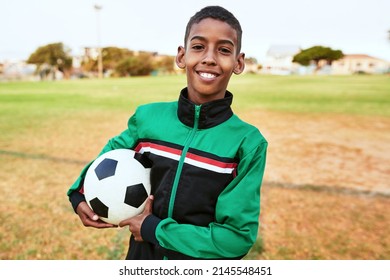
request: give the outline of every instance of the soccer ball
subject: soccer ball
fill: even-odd
[[[142,212],[151,190],[150,181],[150,175],[151,161],[141,154],[129,149],[117,149],[105,153],[99,156],[88,168],[84,182],[84,193],[87,203],[96,214],[105,222],[118,225],[120,221],[130,218]]]

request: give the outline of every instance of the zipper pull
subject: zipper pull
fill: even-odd
[[[194,124],[194,128],[197,128],[198,126],[200,114],[201,108],[202,105],[195,105],[195,117]]]
[[[195,105],[195,117],[198,118],[199,118],[201,106],[203,105]]]

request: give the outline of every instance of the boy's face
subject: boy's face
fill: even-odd
[[[176,62],[179,67],[186,70],[189,99],[197,104],[202,104],[214,100],[224,98],[225,94],[232,73],[239,74],[244,70],[244,53],[237,54],[237,35],[235,30],[228,24],[224,22],[210,18],[206,18],[193,25],[189,33],[188,39],[186,43],[186,48],[179,46]]]

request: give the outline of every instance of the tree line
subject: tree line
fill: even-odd
[[[105,47],[101,50],[103,65],[103,72],[115,77],[138,76],[149,75],[154,71],[161,71],[165,73],[172,73],[174,70],[174,57],[170,56],[158,56],[154,53],[146,52],[135,52],[125,48],[111,47]],[[73,59],[70,49],[61,42],[40,46],[28,58],[27,63],[29,63],[37,65],[37,71],[42,78],[54,71],[59,71],[63,73],[65,77],[69,77],[74,74]],[[319,46],[315,46],[310,48],[302,50],[293,57],[293,61],[304,66],[314,64],[317,70],[325,63],[330,65],[334,61],[342,58],[344,55],[341,50],[334,50],[328,47]],[[90,55],[84,55],[82,58],[80,68],[77,74],[81,76],[87,73],[98,73],[98,58]],[[248,59],[253,61],[253,58]]]
[[[161,71],[170,73],[174,71],[174,57],[170,56],[157,56],[156,53],[146,52],[135,52],[125,48],[111,47],[105,47],[101,50],[103,65],[103,72],[115,77],[136,76],[149,75],[154,71]],[[88,76],[89,73],[98,73],[98,57],[85,54],[81,56],[79,69],[74,69],[73,64],[74,57],[71,54],[71,50],[61,42],[57,42],[39,47],[27,58],[27,63],[34,64],[37,66],[37,73],[42,76],[48,75],[56,71],[62,72],[65,77],[69,77],[73,74]]]

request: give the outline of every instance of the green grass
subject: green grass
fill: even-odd
[[[389,116],[390,92],[390,78],[386,76],[296,76],[282,77],[274,76],[242,75],[233,77],[229,89],[235,94],[234,105],[237,109],[260,108],[278,111],[318,113],[335,113]],[[12,82],[0,84],[0,117],[8,121],[11,114],[15,119],[27,115],[43,119],[49,116],[58,116],[64,113],[75,113],[86,110],[99,110],[126,111],[133,110],[138,104],[156,101],[164,101],[176,99],[180,89],[185,86],[185,76],[170,76],[168,77],[148,77],[121,79],[63,81],[55,82]]]
[[[231,87],[232,91],[236,93],[236,107],[249,109],[256,107],[275,111],[305,113],[333,113],[366,115],[385,116],[390,116],[390,78],[386,76],[290,76],[286,77],[270,76],[257,76],[253,75],[233,80]]]
[[[127,112],[129,116],[139,104],[151,102],[176,100],[179,92],[185,85],[185,75],[180,76],[148,77],[96,80],[79,80],[48,82],[10,82],[0,83],[0,128],[2,136],[9,140],[26,129],[33,130],[41,126],[48,121],[53,122],[60,121],[70,116],[83,118],[88,114]],[[390,117],[390,77],[384,76],[281,76],[242,75],[233,77],[229,88],[234,94],[233,108],[237,113],[253,109],[287,112],[304,113],[332,113],[383,116]]]

